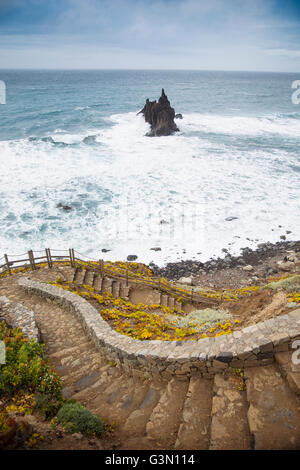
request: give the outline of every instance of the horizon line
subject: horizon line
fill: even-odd
[[[20,68],[0,68],[0,72],[3,71],[145,71],[150,72],[148,71],[179,72],[223,72],[250,73],[263,73],[294,74],[300,74],[300,70],[298,71],[278,71],[274,70],[270,71],[264,70],[230,69],[188,69],[190,68],[185,69],[167,68],[169,69],[155,68],[36,68],[32,67]]]

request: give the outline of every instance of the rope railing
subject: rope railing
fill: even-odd
[[[52,268],[54,263],[61,263],[69,265],[74,268],[83,268],[98,272],[103,276],[126,281],[126,286],[130,283],[159,290],[161,292],[192,303],[202,303],[214,305],[218,304],[218,299],[209,297],[209,294],[205,295],[200,295],[192,290],[188,291],[181,288],[164,278],[152,278],[140,272],[137,274],[134,270],[133,266],[130,270],[130,264],[126,263],[119,263],[124,266],[121,266],[111,263],[111,267],[102,260],[95,261],[85,255],[83,255],[71,248],[68,250],[50,250],[50,248],[45,248],[45,250],[34,251],[30,249],[27,253],[28,258],[18,259],[12,259],[14,256],[5,254],[0,260],[5,260],[4,264],[0,265],[0,278],[18,272],[23,269],[35,270],[44,265]],[[75,254],[89,259],[87,261],[75,256]],[[44,253],[44,256],[35,256],[35,253]],[[54,252],[66,253],[57,255]],[[27,254],[23,254],[15,256],[23,256]],[[133,263],[134,266],[139,264]]]

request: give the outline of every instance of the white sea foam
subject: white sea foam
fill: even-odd
[[[255,117],[235,116],[218,116],[214,115],[193,113],[187,116],[182,127],[186,131],[194,131],[208,133],[241,135],[250,136],[257,136],[277,134],[283,136],[300,137],[300,125],[299,120],[288,118],[290,117],[270,116]]]
[[[0,141],[1,178],[0,221],[2,229],[0,236],[0,253],[21,253],[31,248],[40,249],[45,247],[64,248],[71,246],[88,255],[110,259],[126,258],[127,254],[137,254],[140,261],[161,263],[178,259],[195,257],[202,260],[214,255],[220,255],[222,247],[227,247],[236,255],[242,246],[252,246],[261,241],[276,241],[285,230],[292,230],[291,238],[300,238],[299,188],[297,168],[297,156],[282,149],[271,149],[265,146],[242,148],[238,145],[229,145],[223,139],[211,139],[209,133],[241,136],[268,135],[273,133],[282,138],[300,136],[299,120],[285,117],[263,118],[217,116],[187,113],[178,123],[181,132],[170,137],[150,138],[144,135],[150,127],[135,112],[110,116],[111,126],[96,131],[90,129],[80,134],[70,134],[59,128],[52,135],[53,141],[74,145],[58,146],[49,141],[36,140]],[[94,135],[98,145],[83,145],[83,138]],[[73,206],[73,210],[68,213],[56,207],[59,202]],[[163,251],[154,252],[149,249],[159,245]],[[105,255],[100,252],[102,248],[112,249]],[[230,222],[224,220],[230,216],[238,217]]]

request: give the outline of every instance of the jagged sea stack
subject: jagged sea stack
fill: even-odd
[[[169,101],[165,93],[163,88],[162,93],[160,99],[159,97],[158,103],[156,100],[152,102],[147,98],[146,103],[144,107],[140,112],[144,115],[145,121],[151,125],[151,131],[146,134],[148,136],[167,136],[179,130],[174,121],[175,115],[175,110],[171,106]]]

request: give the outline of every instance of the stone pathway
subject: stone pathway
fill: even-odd
[[[20,303],[35,313],[35,318],[46,346],[47,355],[63,379],[65,396],[75,398],[93,411],[111,422],[116,421],[115,441],[120,449],[300,449],[300,412],[299,389],[296,385],[299,371],[290,365],[290,356],[279,353],[276,358],[279,363],[261,367],[251,367],[245,371],[247,391],[239,389],[240,380],[220,372],[210,379],[205,379],[194,376],[190,378],[174,377],[168,381],[130,376],[110,363],[100,355],[93,342],[89,340],[79,320],[68,311],[44,299],[31,294],[27,294],[16,285],[17,276],[0,281],[0,296],[4,295],[12,302]]]

